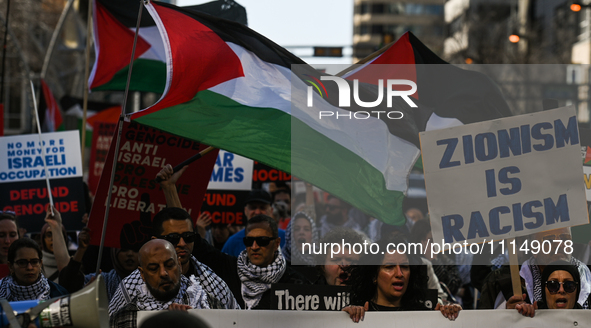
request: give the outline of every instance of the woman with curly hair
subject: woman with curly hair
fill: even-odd
[[[419,257],[413,254],[396,253],[397,245],[406,243],[403,239],[395,238],[380,243],[380,250],[388,250],[382,255],[375,255],[381,257],[380,265],[365,265],[353,267],[350,280],[352,288],[351,303],[356,305],[344,309],[350,316],[353,321],[357,322],[364,317],[364,311],[412,311],[429,310],[425,303],[428,279],[426,268],[422,263]],[[449,319],[454,321],[462,307],[456,304],[445,305],[437,304],[436,309]],[[380,258],[371,256],[372,263]],[[401,247],[398,249],[410,249],[407,247]]]

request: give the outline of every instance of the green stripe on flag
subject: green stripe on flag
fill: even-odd
[[[344,199],[355,200],[352,205],[390,224],[401,225],[405,223],[401,205],[404,196],[402,192],[386,190],[383,174],[360,157],[286,113],[273,108],[248,107],[220,94],[206,90],[198,93],[191,101],[137,118],[137,122],[248,157],[292,174],[323,189],[329,190],[336,196]],[[292,136],[297,139],[292,143]],[[414,159],[400,159],[413,161]]]
[[[164,62],[140,58],[134,61],[131,82],[131,90],[137,91],[158,93],[160,94],[164,92],[166,81],[166,66]],[[93,91],[102,91],[125,90],[129,69],[129,65],[123,69],[116,73],[112,79],[107,83],[93,89]]]

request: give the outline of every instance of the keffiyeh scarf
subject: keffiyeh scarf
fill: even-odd
[[[293,236],[292,231],[293,227],[292,225],[295,221],[300,218],[304,218],[308,220],[310,224],[312,234],[312,238],[311,243],[313,244],[317,243],[319,238],[318,231],[316,228],[316,225],[313,219],[303,212],[297,212],[290,221],[285,232],[285,243],[282,249],[282,252],[286,261],[298,265],[304,264],[307,265],[314,265],[314,254],[302,254],[300,249],[292,249],[292,242],[295,247],[295,240],[293,240]]]
[[[532,257],[525,261],[521,268],[520,273],[521,277],[523,277],[525,281],[527,291],[530,296],[532,304],[535,301],[541,302],[542,298],[542,289],[541,272],[536,262],[535,258]],[[591,273],[585,264],[571,256],[570,263],[578,269],[580,276],[580,292],[578,302],[584,309],[589,309],[589,305],[587,301],[588,298],[591,293]]]
[[[140,274],[139,270],[136,270],[127,277],[121,281],[120,286],[115,293],[109,304],[109,315],[112,316],[121,310],[131,304],[135,305],[135,310],[140,311],[166,310],[173,303],[188,305],[194,308],[201,308],[210,309],[209,305],[207,301],[207,296],[199,284],[194,280],[181,275],[180,288],[176,296],[168,302],[161,302],[154,298],[148,289]]]
[[[195,277],[196,282],[201,285],[204,291],[207,293],[210,300],[210,304],[211,308],[240,309],[240,306],[224,280],[223,280],[207,266],[199,262],[195,257],[191,255],[191,262],[193,265],[195,276],[190,277]]]
[[[14,301],[37,300],[46,300],[50,298],[50,286],[48,281],[41,272],[39,279],[33,284],[29,286],[23,286],[16,283],[12,276],[7,276],[0,281],[0,299],[5,299],[10,302]]]
[[[263,293],[270,289],[272,283],[276,283],[280,280],[286,270],[286,260],[278,249],[275,253],[275,260],[269,265],[265,267],[259,267],[249,262],[246,249],[240,253],[237,262],[237,268],[239,277],[242,284],[241,292],[247,309],[251,309],[257,306],[261,299]]]

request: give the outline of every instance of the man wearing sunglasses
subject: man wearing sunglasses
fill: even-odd
[[[545,249],[541,248],[539,252],[528,259],[521,266],[520,275],[525,283],[526,293],[520,296],[512,296],[506,301],[506,309],[523,308],[526,314],[520,311],[523,315],[533,316],[536,303],[543,300],[544,286],[544,282],[542,279],[542,273],[549,264],[555,261],[564,261],[571,264],[578,270],[580,277],[580,291],[578,295],[577,302],[583,309],[589,309],[591,294],[591,272],[587,266],[567,252],[566,253],[564,242],[567,241],[572,242],[572,240],[570,228],[561,228],[541,232],[531,235],[529,239],[529,244],[532,245],[532,241],[537,241],[541,245],[550,243],[551,247]],[[504,304],[496,308],[505,308]],[[529,307],[526,305],[534,305],[534,307]]]
[[[193,231],[193,222],[189,214],[181,208],[174,207],[170,207],[162,210],[154,216],[152,224],[152,239],[163,239],[169,242],[174,248],[179,261],[182,275],[192,280],[197,280],[203,288],[208,297],[208,302],[211,308],[238,309],[240,308],[227,284],[207,266],[199,262],[192,254],[195,240],[199,235]],[[141,281],[139,270],[135,270],[125,279]],[[136,288],[143,288],[141,284]]]
[[[218,250],[201,238],[198,242],[196,256],[198,260],[208,265],[226,281],[238,299],[239,304],[247,309],[271,309],[271,294],[269,286],[275,283],[298,284],[309,283],[306,278],[288,266],[279,248],[281,239],[279,236],[277,222],[271,217],[264,215],[257,215],[248,220],[245,235],[242,241],[246,249],[237,257],[228,255]]]
[[[270,194],[264,190],[257,189],[250,191],[245,203],[244,213],[247,221],[257,215],[265,215],[269,217],[273,217],[272,199]],[[228,238],[222,249],[222,252],[237,257],[245,248],[243,241],[245,235],[245,231],[241,230]],[[281,246],[283,247],[285,239],[285,231],[279,228],[278,232],[281,239]]]

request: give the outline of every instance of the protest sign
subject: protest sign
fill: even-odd
[[[222,150],[220,150],[218,154],[203,203],[202,212],[206,212],[212,215],[212,224],[226,224],[243,225],[246,223],[244,219],[244,201],[252,187],[253,161],[247,158]]]
[[[165,197],[158,183],[154,180],[158,172],[167,164],[174,166],[191,157],[208,146],[132,122],[124,122],[112,191],[105,246],[118,248],[123,247],[131,248],[142,244],[151,237],[151,222],[154,215],[166,207]],[[198,215],[207,185],[216,159],[217,151],[212,151],[190,165],[176,185],[180,200],[185,210],[196,220]],[[91,244],[96,245],[100,244],[100,232],[103,224],[112,167],[116,138],[113,138],[99,184],[89,223],[90,230],[98,232],[92,234]]]
[[[43,143],[40,144],[39,135],[25,135],[5,137],[0,138],[0,209],[14,211],[19,218],[19,225],[29,232],[39,232],[44,224],[45,210],[49,203],[46,181],[45,162],[51,185],[51,191],[56,208],[61,213],[64,226],[69,230],[82,229],[81,219],[85,211],[82,177],[83,173],[80,152],[80,144],[77,131],[66,131],[42,134]]]
[[[88,181],[89,191],[94,195],[98,186],[98,184],[105,162],[117,124],[115,123],[97,121],[93,123],[92,144],[89,164]]]
[[[290,174],[268,166],[264,164],[254,160],[253,182],[258,182],[262,183],[267,182],[290,182],[292,178]]]
[[[456,320],[450,321],[442,316],[440,311],[389,311],[385,312],[375,311],[366,312],[363,320],[357,323],[351,320],[348,313],[340,311],[322,311],[302,313],[298,311],[256,310],[192,309],[187,312],[196,316],[207,323],[209,327],[215,328],[238,327],[276,327],[289,328],[312,327],[341,328],[385,327],[400,328],[448,327],[457,328],[472,328],[476,326],[480,328],[497,328],[502,327],[525,328],[572,327],[586,327],[585,322],[589,322],[589,316],[588,311],[578,310],[536,310],[535,317],[523,316],[515,310],[468,310],[460,311]],[[150,317],[166,311],[138,311],[137,322],[139,328]]]
[[[588,223],[584,186],[581,182],[582,170],[579,136],[574,107],[558,109],[473,124],[446,129],[420,133],[429,209],[434,243],[471,242],[483,242],[527,235],[536,232]]]
[[[271,309],[278,310],[335,311],[340,311],[350,303],[350,287],[346,286],[314,285],[275,284],[271,284]]]

